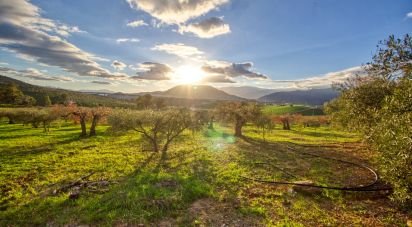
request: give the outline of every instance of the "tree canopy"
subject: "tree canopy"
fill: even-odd
[[[358,76],[336,86],[342,93],[340,97],[325,105],[325,111],[331,115],[333,122],[349,128],[361,131],[367,140],[379,153],[381,171],[384,179],[393,185],[394,189],[393,198],[403,204],[412,205],[412,80],[412,37],[407,35],[402,39],[398,39],[393,36],[379,43],[377,52],[374,56],[373,61],[363,66],[368,75],[363,77]]]

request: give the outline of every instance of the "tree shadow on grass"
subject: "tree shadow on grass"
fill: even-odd
[[[337,133],[328,132],[306,131],[295,131],[299,134],[306,136],[316,137],[327,138],[354,138],[354,136],[349,135],[345,135]]]
[[[150,224],[166,217],[174,217],[185,212],[192,202],[200,198],[209,196],[212,190],[205,176],[212,171],[208,160],[196,159],[186,165],[170,167],[171,162],[175,163],[182,159],[177,151],[166,155],[150,152],[144,159],[135,166],[136,170],[129,174],[118,179],[109,179],[119,183],[111,185],[110,190],[104,194],[98,195],[86,192],[82,193],[78,200],[69,200],[66,194],[61,194],[56,197],[50,196],[36,199],[23,206],[11,208],[6,212],[0,215],[0,225],[43,225],[51,222],[56,225],[73,224],[102,224],[115,225],[121,223],[136,225],[141,223]]]

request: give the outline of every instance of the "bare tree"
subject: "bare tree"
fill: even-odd
[[[108,121],[114,131],[124,131],[133,130],[141,134],[144,140],[150,143],[154,152],[160,152],[158,151],[166,152],[168,149],[171,142],[180,135],[184,130],[189,128],[191,124],[191,118],[190,111],[186,109],[171,109],[163,111],[158,111],[146,110],[142,111],[122,110],[115,111],[114,113],[109,116]]]

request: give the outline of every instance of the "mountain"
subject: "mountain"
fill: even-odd
[[[133,93],[124,93],[118,92],[114,93],[107,90],[88,91],[75,91],[49,87],[45,87],[34,85],[8,77],[0,75],[0,88],[6,84],[12,83],[17,85],[24,94],[34,97],[38,102],[39,105],[47,94],[53,103],[61,103],[64,96],[64,99],[75,101],[79,106],[94,106],[101,105],[111,107],[135,108],[136,104],[132,101],[141,95],[150,94],[156,97],[160,97],[165,99],[167,104],[172,106],[203,107],[213,105],[220,100],[246,100],[236,96],[227,94],[227,93],[210,86],[179,85],[168,90],[164,91]]]
[[[272,89],[267,89],[255,87],[247,86],[244,86],[240,87],[226,87],[218,88],[221,90],[229,94],[238,96],[243,98],[250,99],[257,99],[263,96],[276,92],[276,90]]]
[[[38,104],[42,104],[41,103],[46,95],[51,99],[52,103],[57,103],[64,102],[63,99],[75,101],[78,105],[83,106],[96,106],[101,105],[111,107],[132,107],[136,105],[131,102],[108,97],[104,95],[99,95],[83,93],[78,91],[74,91],[57,88],[39,86],[30,84],[25,82],[8,77],[0,75],[0,90],[4,85],[12,83],[18,86],[21,91],[26,95],[31,96],[36,99]]]
[[[168,90],[161,92],[157,92],[151,93],[155,96],[168,97],[178,98],[191,99],[216,100],[244,100],[244,99],[234,95],[231,95],[225,92],[211,86],[203,85],[178,85]]]
[[[93,94],[107,94],[114,93],[116,92],[106,89],[101,89],[97,90],[78,90],[79,92]]]
[[[279,104],[296,104],[317,105],[321,105],[325,102],[329,101],[337,97],[339,93],[331,88],[327,88],[323,89],[317,89],[301,90],[289,91],[275,92],[271,94],[262,97],[257,100],[263,102],[267,102]]]

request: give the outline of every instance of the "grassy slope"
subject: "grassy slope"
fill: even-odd
[[[252,139],[248,142],[230,137],[231,129],[221,126],[214,132],[210,131],[193,137],[189,132],[174,145],[165,159],[158,154],[143,152],[137,134],[113,135],[106,131],[106,126],[99,127],[98,137],[78,140],[78,126],[62,122],[54,126],[50,133],[44,134],[41,130],[19,125],[10,125],[0,122],[0,225],[15,224],[100,224],[104,225],[150,223],[157,225],[166,224],[193,225],[197,224],[216,225],[224,223],[231,225],[251,225],[256,223],[271,225],[346,225],[350,224],[371,225],[395,225],[405,223],[406,215],[396,211],[386,198],[375,194],[340,193],[335,191],[295,192],[289,187],[264,185],[241,180],[240,175],[260,176],[264,178],[293,180],[273,169],[255,167],[254,161],[269,161],[299,176],[299,180],[310,179],[323,184],[352,184],[367,181],[369,177],[360,170],[334,164],[324,160],[308,159],[285,150],[285,143],[305,150],[352,160],[370,160],[370,154],[359,147],[357,135],[335,131],[327,128],[309,129],[297,129],[287,132],[276,129],[267,138],[273,145],[260,142],[259,132],[253,127],[246,127],[245,134]],[[69,200],[67,193],[52,196],[47,192],[91,172],[96,172],[90,180],[106,179],[112,182],[107,192],[101,193],[83,192],[78,200]],[[299,144],[319,145],[316,149],[300,146]]]
[[[263,107],[263,112],[266,114],[280,115],[287,114],[301,114],[306,116],[317,115],[322,115],[324,114],[321,108],[316,108],[300,105],[268,105]]]

